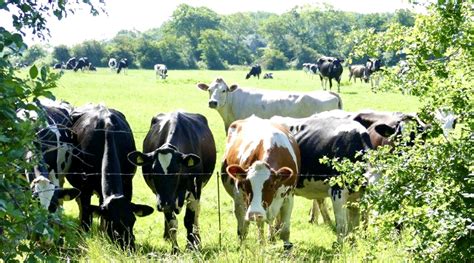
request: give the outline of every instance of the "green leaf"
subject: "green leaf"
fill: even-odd
[[[42,66],[40,70],[41,80],[46,81],[47,79],[48,68],[46,66]]]
[[[38,70],[36,66],[37,65],[34,65],[30,68],[29,73],[31,78],[33,79],[37,77],[38,75]]]

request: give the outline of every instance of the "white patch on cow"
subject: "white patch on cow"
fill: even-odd
[[[333,132],[337,135],[343,133],[354,131],[358,132],[360,134],[367,133],[367,130],[361,124],[357,123],[353,122],[355,123],[348,123],[339,125],[335,128]]]
[[[265,221],[266,212],[262,205],[263,192],[263,188],[265,181],[269,179],[271,173],[269,169],[266,164],[260,161],[256,161],[249,169],[247,174],[247,178],[250,182],[252,189],[253,194],[251,203],[247,210],[247,212],[245,216],[245,220],[249,220],[251,214],[258,214],[263,216]]]
[[[156,196],[157,206],[160,207],[161,207],[161,198],[159,194],[157,192]]]
[[[238,158],[241,160],[247,160],[252,153],[262,140],[264,149],[270,149],[275,146],[279,147],[283,147],[287,149],[291,155],[293,160],[296,165],[297,161],[296,155],[289,140],[287,135],[280,130],[271,126],[270,121],[266,119],[262,119],[253,115],[247,119],[247,123],[242,130],[243,135],[250,143],[241,145],[238,151]]]
[[[58,187],[60,186],[59,183],[59,177],[55,172],[54,170],[50,170],[49,172],[49,176],[50,180],[53,185]]]
[[[279,213],[287,196],[283,196],[289,191],[289,188],[291,187],[282,185],[277,190],[274,197],[273,198],[272,202],[267,209],[266,214],[267,218],[267,221],[272,221]]]
[[[456,119],[456,117],[453,112],[441,110],[440,109],[436,110],[435,115],[436,120],[440,123],[440,125],[443,130],[443,135],[448,136],[450,131],[454,129],[454,123]]]
[[[158,156],[158,160],[164,172],[164,174],[168,174],[168,169],[171,162],[172,156],[172,154],[171,153],[167,153],[165,154],[159,153]]]
[[[37,194],[41,204],[47,210],[51,202],[51,201],[54,194],[55,185],[51,184],[50,180],[45,177],[40,175],[35,178],[32,183],[33,188],[33,192]]]

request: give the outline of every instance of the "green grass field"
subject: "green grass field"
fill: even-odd
[[[179,261],[256,262],[279,261],[303,262],[312,261],[362,261],[370,251],[379,261],[402,261],[408,255],[395,244],[360,244],[354,247],[348,246],[342,247],[335,245],[336,237],[333,227],[322,224],[309,224],[308,220],[311,201],[297,196],[292,216],[291,237],[294,247],[291,252],[284,252],[281,241],[260,244],[256,235],[256,225],[251,225],[247,240],[241,245],[237,236],[236,221],[232,211],[233,205],[232,200],[221,186],[222,246],[219,246],[217,176],[213,176],[210,182],[203,190],[201,205],[200,226],[202,242],[201,253],[185,251],[186,233],[183,223],[184,212],[178,216],[179,224],[178,234],[181,253],[177,255],[170,255],[171,245],[162,239],[164,224],[163,214],[156,211],[150,216],[137,219],[134,230],[137,246],[137,252],[124,252],[105,240],[101,234],[94,231],[90,234],[86,234],[78,247],[73,260],[97,262],[110,261],[123,261],[168,260]],[[218,76],[222,76],[228,85],[236,83],[243,87],[252,87],[264,89],[303,91],[322,90],[319,77],[310,78],[301,71],[274,71],[274,79],[266,80],[253,78],[245,81],[245,71],[180,71],[170,70],[168,80],[156,79],[153,70],[129,70],[127,75],[118,75],[106,69],[100,69],[96,72],[66,72],[53,92],[58,99],[66,100],[76,107],[88,103],[103,103],[124,113],[132,128],[138,149],[142,151],[142,143],[148,129],[152,117],[158,113],[179,110],[200,113],[207,117],[216,142],[218,155],[216,168],[218,172],[225,145],[225,135],[223,122],[217,112],[207,107],[208,94],[196,88],[196,83],[203,82],[208,84]],[[347,69],[345,69],[341,90],[344,109],[350,111],[369,109],[392,111],[416,111],[419,105],[418,100],[414,97],[393,93],[371,93],[369,84],[348,83]],[[139,167],[134,179],[134,192],[133,201],[156,207],[155,198],[150,189],[146,186]],[[74,218],[79,216],[76,202],[66,202],[65,207],[66,214]]]

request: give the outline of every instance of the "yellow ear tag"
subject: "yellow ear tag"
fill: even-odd
[[[136,161],[137,161],[138,164],[142,164],[144,162],[141,156],[138,156]]]
[[[191,157],[188,161],[188,166],[190,167],[194,165],[194,162],[192,158]]]

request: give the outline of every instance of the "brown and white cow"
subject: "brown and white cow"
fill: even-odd
[[[262,241],[263,223],[267,222],[270,227],[269,237],[273,237],[274,230],[271,226],[274,219],[278,216],[277,226],[280,230],[280,237],[284,242],[285,249],[290,249],[292,245],[289,240],[290,232],[290,222],[293,205],[293,190],[296,184],[300,165],[300,154],[298,146],[294,138],[284,126],[254,116],[233,122],[228,129],[227,143],[222,168],[222,181],[226,190],[234,200],[234,211],[238,224],[238,234],[241,240],[245,239],[250,221],[256,221],[259,228],[259,236]]]

